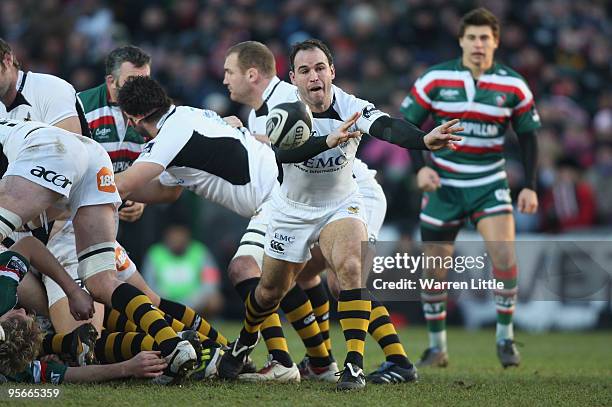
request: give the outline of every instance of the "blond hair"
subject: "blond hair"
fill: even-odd
[[[43,334],[37,322],[32,318],[10,318],[0,323],[4,332],[4,341],[0,342],[0,374],[12,376],[24,371],[30,363],[34,361],[39,354],[42,347]]]

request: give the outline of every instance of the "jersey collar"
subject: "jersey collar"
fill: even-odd
[[[161,128],[165,123],[165,122],[171,115],[175,113],[176,109],[176,107],[175,105],[171,105],[168,111],[161,117],[156,126],[158,130],[159,129],[162,129]]]
[[[277,76],[274,76],[262,94],[262,98],[264,99],[262,104],[255,112],[256,117],[265,116],[268,114],[269,110],[267,104],[268,101],[274,92],[281,81]]]
[[[16,83],[16,87],[17,91],[16,96],[11,105],[6,108],[7,112],[9,112],[14,109],[21,105],[25,105],[32,106],[25,98],[22,93],[25,84],[27,73],[20,70],[18,72],[18,77]]]

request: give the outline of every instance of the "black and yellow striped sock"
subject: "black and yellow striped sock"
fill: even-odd
[[[64,334],[47,334],[43,339],[42,348],[43,346],[43,354],[47,355],[56,354],[73,354],[74,351],[78,355],[83,351],[82,344],[75,331]]]
[[[289,353],[287,342],[282,331],[281,322],[278,313],[274,313],[266,318],[262,324],[260,330],[264,339],[269,354],[272,355],[272,358],[288,368],[293,366],[293,361]]]
[[[103,364],[114,363],[128,360],[135,356],[141,351],[158,350],[158,347],[153,338],[143,332],[110,332],[103,330],[100,337],[96,342],[95,347],[95,355],[99,362]]]
[[[329,321],[330,303],[328,294],[323,282],[321,281],[319,284],[309,289],[304,290],[311,302],[315,316],[316,316],[323,340],[329,355],[333,362],[332,348],[330,336],[330,326]]]
[[[329,355],[333,359],[331,342],[329,332],[329,315],[330,307],[329,298],[323,282],[322,281],[317,285],[304,291],[310,300],[324,343]]]
[[[286,295],[281,302],[281,307],[290,323],[291,323],[303,342],[306,348],[306,352],[312,365],[319,367],[328,366],[332,361],[325,345],[311,304],[308,298],[302,289],[296,284]]]
[[[126,315],[114,309],[109,307],[105,307],[105,312],[103,326],[107,331],[112,332],[134,332],[141,331],[133,322],[129,321]]]
[[[339,295],[338,308],[339,318],[346,342],[347,350],[347,355],[345,360],[345,364],[350,363],[363,369],[363,358],[365,347],[365,340],[367,332],[371,310],[371,302],[369,293],[367,289],[352,289],[350,290],[342,290]]]
[[[294,364],[288,351],[288,345],[281,325],[279,316],[275,313],[265,320],[260,329],[263,338],[269,353],[273,359],[281,362],[284,366],[289,367]],[[237,283],[235,288],[242,299],[246,303],[249,293],[253,291],[261,278],[251,278]]]
[[[390,319],[388,311],[384,305],[375,300],[372,300],[372,310],[370,316],[368,331],[371,336],[375,339],[383,351],[387,361],[392,362],[404,368],[410,368],[411,364],[401,343],[395,328]]]
[[[158,345],[163,357],[170,354],[181,340],[176,333],[165,320],[163,315],[155,308],[148,297],[138,289],[130,284],[125,283],[118,286],[113,293],[111,299],[113,308],[127,315],[128,319],[132,321],[153,338]]]
[[[164,312],[171,315],[187,326],[190,329],[198,332],[223,346],[227,345],[228,341],[220,332],[213,328],[207,320],[195,312],[191,307],[163,298],[160,301],[159,309]]]
[[[279,307],[279,303],[270,308],[264,308],[258,303],[255,297],[255,289],[253,289],[247,298],[245,305],[245,314],[244,325],[240,334],[240,342],[245,345],[250,346],[255,344],[257,340],[259,331],[264,320],[276,312]]]

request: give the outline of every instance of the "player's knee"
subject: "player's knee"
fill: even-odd
[[[258,264],[255,259],[251,256],[240,256],[233,258],[228,267],[228,276],[231,282],[234,286],[240,282],[252,278],[256,278],[261,276],[261,271]]]
[[[260,305],[265,308],[270,308],[275,306],[280,303],[285,293],[282,287],[275,286],[269,285],[260,285],[257,294],[257,299]]]
[[[78,253],[78,269],[77,267],[78,276],[84,281],[87,288],[94,298],[105,298],[119,282],[116,277],[115,249],[114,242],[105,242],[88,247]]]

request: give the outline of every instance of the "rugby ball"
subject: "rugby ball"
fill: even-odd
[[[272,145],[282,150],[287,150],[296,148],[304,144],[310,138],[313,120],[311,112],[307,105],[300,101],[289,103],[282,103],[276,106],[268,113],[266,123],[266,133]]]

